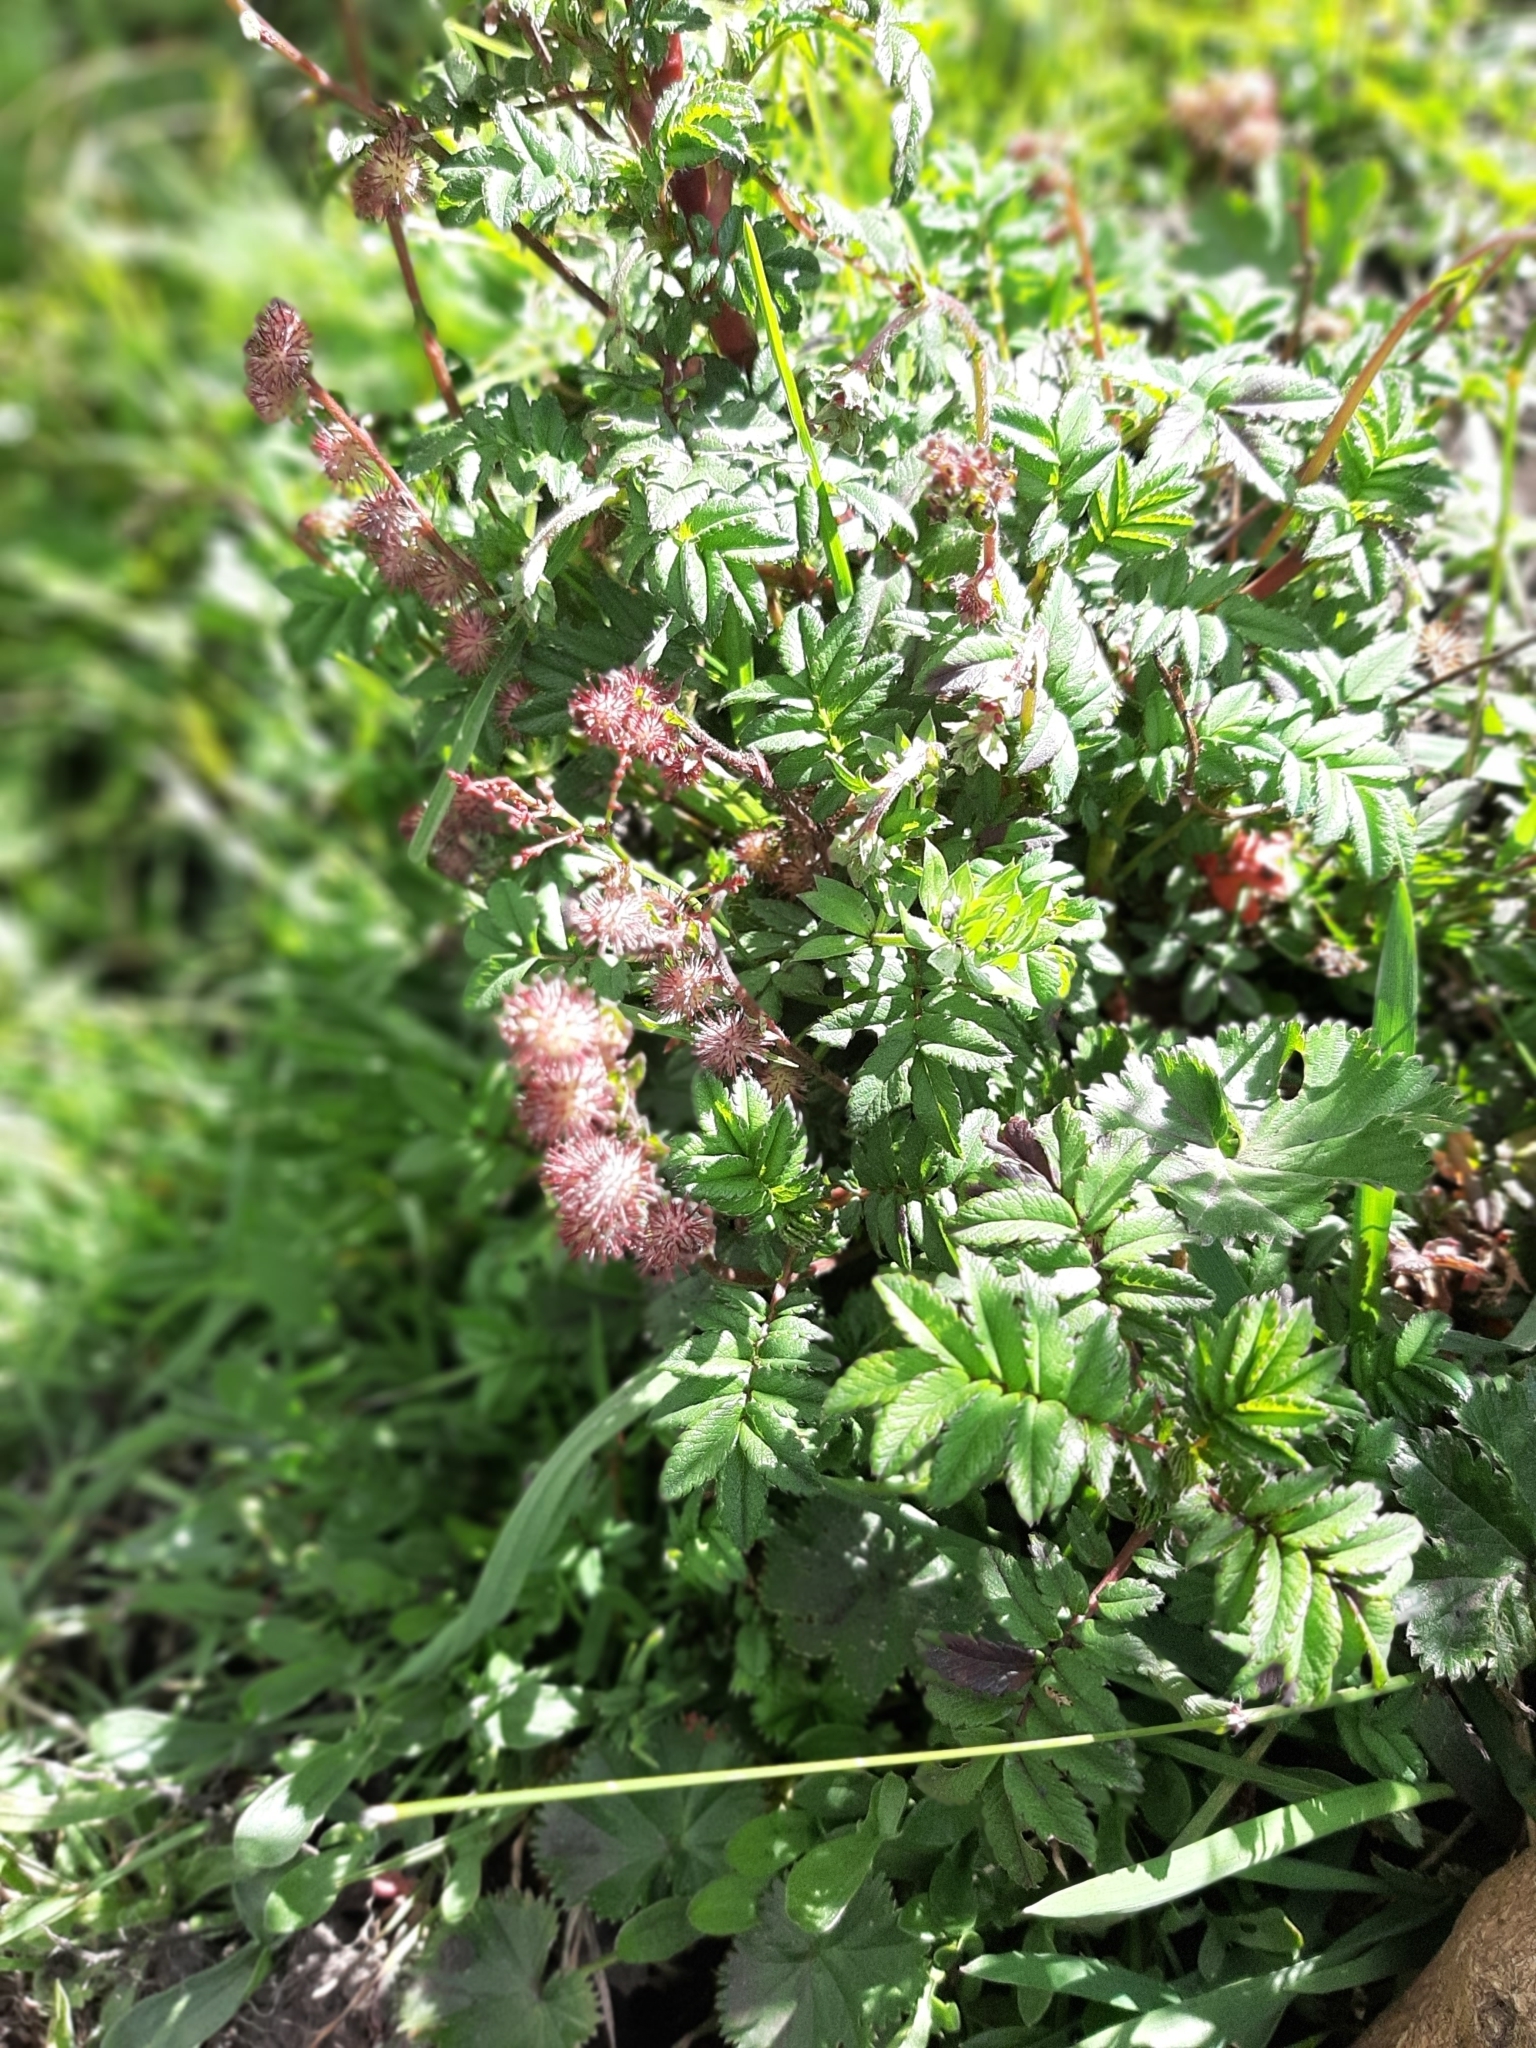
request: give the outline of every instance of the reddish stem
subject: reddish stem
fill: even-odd
[[[393,211],[388,215],[388,228],[420,341],[436,386],[450,415],[455,418],[463,417],[463,408],[455,391],[435,325],[423,301],[402,218]]]
[[[355,85],[362,94],[371,95],[371,87],[364,34],[356,0],[337,0],[337,9],[349,64]]]
[[[514,221],[509,228],[512,235],[539,260],[606,319],[616,318],[615,309],[590,285],[575,272],[538,236]]]
[[[245,0],[227,0],[227,4],[239,21],[243,33],[281,57],[304,75],[320,92],[349,106],[374,125],[383,128],[391,127],[396,117],[367,93],[349,86],[333,77],[278,31]]]
[[[1136,1555],[1152,1538],[1154,1531],[1149,1526],[1135,1529],[1091,1592],[1085,1613],[1090,1617],[1097,1613],[1099,1603],[1104,1593],[1124,1575]]]
[[[1090,243],[1074,180],[1063,166],[1060,172],[1060,188],[1066,220],[1077,251],[1080,276],[1087,299],[1094,357],[1102,364],[1107,357],[1096,278]],[[1112,381],[1106,371],[1101,382],[1102,395],[1107,405],[1114,398]]]
[[[1305,567],[1305,549],[1300,543],[1291,548],[1271,566],[1253,578],[1243,589],[1241,595],[1263,602],[1285,587],[1302,573]]]
[[[496,604],[500,602],[498,593],[474,562],[442,537],[416,498],[368,432],[313,375],[305,376],[305,384],[312,398],[346,430],[394,490],[413,506],[431,545],[456,565]]]
[[[1515,250],[1536,242],[1536,228],[1510,230],[1479,245],[1439,277],[1407,307],[1355,377],[1315,449],[1297,472],[1298,485],[1306,486],[1320,479],[1366,395],[1402,340],[1418,321],[1475,266],[1487,263],[1482,276],[1471,281],[1461,303],[1466,303]],[[1260,558],[1276,545],[1294,516],[1294,506],[1285,506],[1257,552]],[[1256,585],[1250,586],[1247,594],[1260,595]]]

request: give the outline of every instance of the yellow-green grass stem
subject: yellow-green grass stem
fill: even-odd
[[[421,1818],[746,1783],[766,1783],[859,1771],[887,1770],[1034,1754],[1050,1754],[1105,1744],[1187,1734],[1236,1732],[1254,1725],[1368,1701],[1409,1688],[1419,1682],[1416,1673],[1389,1677],[1381,1686],[1362,1685],[1344,1688],[1308,1704],[1235,1707],[1219,1714],[1190,1717],[1169,1723],[938,1749],[926,1749],[604,1779],[375,1804],[363,1811],[362,1825],[376,1827]]]

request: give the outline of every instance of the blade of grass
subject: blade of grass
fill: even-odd
[[[753,277],[772,354],[801,449],[807,461],[811,482],[817,498],[819,530],[840,605],[853,597],[853,579],[836,518],[785,345],[775,305],[752,223],[744,220],[743,230]]]
[[[266,1950],[253,1943],[243,1947],[229,1958],[137,2003],[112,2023],[102,2038],[101,2048],[197,2048],[231,2020],[268,1971],[271,1958]]]
[[[1379,1945],[1361,1956],[1331,1963],[1327,1956],[1301,1961],[1274,1972],[1238,1979],[1210,1991],[1180,1999],[1174,2024],[1164,2008],[1078,2038],[1078,2048],[1170,2048],[1220,2048],[1236,2039],[1268,2039],[1266,2032],[1295,1997],[1353,1990],[1359,1985],[1393,1976],[1423,1960],[1424,1944],[1405,1937]]]
[[[1411,1053],[1416,1049],[1419,988],[1415,918],[1407,879],[1397,878],[1385,927],[1376,985],[1372,1035],[1377,1048],[1384,1053]],[[1354,1209],[1354,1244],[1350,1280],[1350,1360],[1357,1379],[1371,1374],[1380,1319],[1379,1296],[1388,1252],[1395,1197],[1390,1189],[1363,1185],[1357,1188]]]
[[[409,843],[408,858],[417,865],[425,864],[453,796],[452,774],[465,772],[472,758],[482,730],[500,689],[509,681],[520,647],[520,641],[506,649],[487,674],[461,718],[447,761]]]
[[[1291,1804],[1232,1826],[1143,1863],[1093,1878],[1029,1903],[1023,1910],[1026,1916],[1053,1921],[1115,1919],[1161,1907],[1337,1832],[1453,1794],[1442,1784],[1409,1785],[1396,1781],[1378,1781]]]
[[[420,1800],[380,1803],[365,1810],[364,1825],[375,1826],[431,1815],[523,1807],[737,1783],[763,1783],[859,1770],[878,1770],[1033,1753],[1044,1753],[1181,1734],[1230,1732],[1233,1725],[1230,1713],[1185,1719],[1173,1723],[977,1745],[832,1758],[522,1788]],[[1384,1685],[1349,1687],[1307,1704],[1262,1706],[1242,1711],[1243,1725],[1296,1716],[1401,1691],[1419,1682],[1416,1673],[1388,1678]]]
[[[593,1455],[652,1408],[676,1384],[675,1375],[657,1365],[627,1381],[587,1415],[544,1462],[504,1524],[465,1610],[445,1625],[402,1668],[393,1682],[397,1688],[422,1683],[438,1676],[504,1620],[515,1604],[530,1570],[541,1558],[551,1535],[564,1521],[577,1479]]]

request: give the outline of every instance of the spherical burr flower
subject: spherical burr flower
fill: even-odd
[[[667,1022],[682,1023],[695,1021],[719,1004],[725,993],[725,983],[715,963],[703,951],[693,950],[670,959],[655,975],[652,985],[652,1002],[659,1016]]]
[[[311,362],[312,335],[294,306],[280,299],[272,299],[262,311],[244,347],[247,396],[259,416],[270,424],[290,415],[303,393]]]
[[[432,541],[430,535],[423,533],[421,546],[418,552],[412,588],[424,602],[435,609],[448,611],[455,606],[463,594],[465,585],[465,573],[461,565]]]
[[[642,1272],[654,1278],[671,1279],[688,1270],[713,1252],[715,1239],[714,1213],[707,1207],[671,1198],[664,1198],[651,1206],[633,1249],[636,1263]]]
[[[534,694],[524,678],[514,678],[498,695],[494,709],[494,717],[504,729],[509,730],[515,727],[518,713]]]
[[[775,1104],[786,1101],[798,1103],[804,1095],[806,1077],[803,1070],[788,1060],[769,1059],[763,1067],[759,1077],[768,1096]]]
[[[627,666],[597,677],[578,689],[569,701],[574,724],[587,738],[627,758],[641,760],[658,768],[667,781],[675,785],[695,781],[703,769],[699,746],[671,714],[675,693],[662,686],[654,672]]]
[[[659,891],[636,887],[622,869],[614,868],[579,897],[571,909],[570,924],[584,944],[610,958],[643,958],[661,952],[672,936],[676,921],[673,907]]]
[[[615,1259],[634,1248],[642,1235],[652,1206],[662,1198],[654,1166],[641,1142],[601,1133],[586,1133],[557,1143],[546,1157],[541,1179],[556,1205],[560,1238],[571,1254],[594,1260]]]
[[[760,1062],[765,1050],[760,1024],[743,1010],[735,1009],[706,1019],[693,1035],[694,1056],[705,1070],[723,1080],[732,1079]]]
[[[957,614],[966,624],[978,626],[988,623],[995,612],[997,587],[995,578],[961,575],[954,578],[951,585],[954,595]]]
[[[497,623],[490,613],[478,607],[471,607],[454,613],[448,622],[444,640],[444,659],[462,677],[471,678],[482,675],[489,667],[496,651],[498,632]]]
[[[524,1080],[517,1108],[518,1120],[530,1143],[543,1150],[584,1133],[612,1131],[617,1121],[619,1089],[600,1066],[593,1064],[561,1069],[536,1069]]]
[[[420,512],[412,500],[399,491],[387,487],[362,500],[351,515],[352,533],[383,579],[392,589],[414,589],[428,551]]]
[[[737,857],[750,874],[774,894],[789,901],[810,889],[819,875],[826,872],[832,834],[829,828],[791,819],[783,826],[756,828],[739,838],[735,847]]]
[[[754,878],[766,881],[773,875],[782,857],[783,835],[777,827],[759,827],[748,831],[737,840],[735,850],[738,858]]]
[[[432,844],[431,865],[448,878],[466,885],[476,877],[506,863],[504,841],[544,812],[542,804],[508,777],[477,778],[449,770],[454,787],[453,797]],[[419,825],[425,806],[417,804],[400,819],[400,831],[408,840]]]
[[[311,441],[312,450],[324,475],[332,482],[344,488],[372,486],[377,482],[377,473],[366,451],[349,431],[337,423],[327,422],[319,427]]]
[[[599,1004],[590,991],[556,976],[527,981],[506,996],[499,1028],[510,1055],[525,1078],[536,1072],[591,1067],[606,1071],[622,1058],[632,1034],[621,1016]]]
[[[381,136],[363,154],[353,180],[352,193],[355,214],[361,219],[378,220],[398,219],[413,208],[424,194],[426,170],[411,129],[402,122]]]

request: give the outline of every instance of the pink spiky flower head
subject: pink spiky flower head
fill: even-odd
[[[665,1021],[678,1023],[694,1021],[721,1002],[725,992],[725,984],[715,964],[702,951],[689,951],[671,960],[656,973],[652,986],[652,1001],[657,1012]]]
[[[425,168],[410,128],[401,122],[377,139],[363,154],[353,180],[352,193],[354,210],[359,219],[378,220],[398,219],[413,208],[424,192]]]
[[[603,1069],[595,1065],[560,1069],[540,1069],[529,1074],[523,1084],[518,1104],[518,1121],[531,1144],[543,1150],[584,1133],[611,1132],[617,1121],[619,1090]]]
[[[736,1009],[706,1019],[694,1034],[693,1047],[695,1058],[706,1071],[723,1080],[731,1079],[757,1065],[765,1051],[760,1024],[743,1010]]]
[[[351,517],[351,528],[359,544],[390,587],[403,590],[415,588],[427,550],[419,509],[407,496],[391,487],[373,493],[358,504]]]
[[[433,542],[430,535],[423,533],[423,543],[418,552],[413,588],[422,601],[437,610],[449,610],[457,603],[465,588],[465,574],[462,566]]]
[[[697,780],[703,766],[697,743],[670,715],[676,693],[663,688],[655,672],[627,666],[594,678],[571,695],[570,708],[576,728],[592,741],[628,758],[641,760],[658,768],[668,782],[677,785]]]
[[[344,488],[370,486],[377,481],[373,464],[365,450],[347,429],[334,422],[325,422],[312,437],[311,447],[323,473],[330,481]]]
[[[514,678],[498,695],[494,711],[497,720],[506,731],[515,726],[518,711],[531,699],[533,692],[524,678]]]
[[[471,678],[482,675],[489,667],[496,651],[498,625],[489,613],[476,606],[454,613],[448,622],[444,642],[444,659],[462,677]]]
[[[311,361],[312,335],[294,306],[276,297],[263,308],[244,347],[246,370],[245,392],[260,418],[272,424],[290,415],[304,392]]]
[[[635,888],[621,869],[615,868],[582,894],[572,907],[570,923],[584,944],[610,958],[643,958],[661,951],[670,940],[675,924],[675,912],[664,896],[654,889]]]
[[[558,1143],[547,1155],[540,1179],[556,1204],[560,1239],[573,1255],[599,1261],[619,1257],[637,1245],[652,1207],[662,1196],[654,1167],[642,1143],[600,1133],[586,1133]]]
[[[606,1070],[620,1061],[630,1041],[630,1029],[620,1016],[600,1005],[588,990],[555,976],[525,982],[506,996],[499,1028],[510,1055],[525,1078],[536,1072],[588,1067]]]
[[[715,1240],[714,1213],[707,1207],[667,1197],[653,1204],[633,1248],[638,1269],[652,1277],[668,1280],[689,1269],[713,1252]]]

